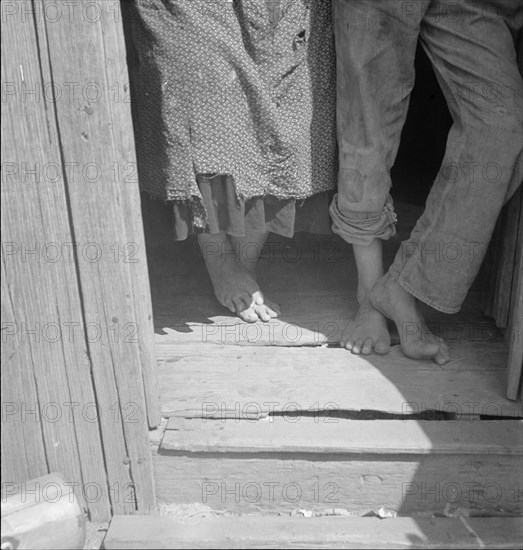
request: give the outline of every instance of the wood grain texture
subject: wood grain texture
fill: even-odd
[[[75,241],[70,229],[58,132],[55,122],[53,103],[44,101],[41,88],[51,81],[45,36],[32,17],[24,18],[15,15],[7,18],[2,31],[2,78],[13,90],[3,106],[2,133],[10,138],[2,140],[3,175],[2,196],[2,234],[10,254],[3,258],[3,286],[8,325],[2,328],[7,350],[2,349],[2,367],[8,399],[16,409],[6,420],[6,434],[2,429],[4,482],[17,483],[53,471],[60,471],[68,482],[77,483],[79,499],[85,504],[83,489],[89,483],[100,490],[100,496],[87,505],[94,518],[108,517],[109,503],[102,448],[97,422],[87,422],[83,407],[96,401],[91,375],[92,366],[83,335],[84,323],[74,263],[67,254],[67,245]]]
[[[523,217],[523,193],[520,189],[506,205],[501,216],[501,231],[502,239],[500,255],[497,264],[497,273],[494,303],[494,308],[493,315],[496,320],[497,325],[504,328],[508,327],[509,323],[510,310],[513,306],[513,289],[518,273],[517,256],[521,255],[521,249],[523,246],[520,227]]]
[[[518,250],[516,258],[516,267],[514,277],[514,283],[511,295],[511,306],[506,337],[509,348],[507,380],[507,387],[506,394],[509,399],[516,400],[521,397],[523,374],[523,250],[523,218],[519,226]],[[521,215],[523,216],[523,209]]]
[[[143,382],[152,374],[154,366],[143,362],[153,357],[146,349],[148,337],[140,341],[150,328],[152,322],[147,317],[144,295],[146,288],[136,288],[145,283],[146,261],[142,235],[139,230],[129,229],[139,221],[137,191],[136,168],[129,104],[125,102],[127,81],[121,22],[115,23],[114,5],[100,2],[95,22],[90,21],[85,15],[74,17],[72,21],[62,18],[42,31],[47,37],[53,81],[63,86],[67,82],[77,83],[71,100],[56,101],[56,121],[60,128],[60,146],[64,164],[73,167],[66,180],[73,236],[79,242],[77,264],[85,321],[99,333],[89,341],[89,352],[93,365],[93,378],[100,411],[100,422],[108,477],[122,490],[134,486],[137,499],[115,499],[113,506],[114,512],[138,510],[147,511],[154,506],[152,471],[147,430],[148,422],[147,406]],[[144,375],[143,368],[149,368],[149,376]],[[135,293],[142,305],[136,306]]]
[[[16,483],[47,473],[44,443],[40,426],[29,414],[25,419],[20,413],[20,403],[37,403],[33,376],[26,377],[30,373],[30,369],[22,368],[21,359],[19,351],[19,344],[13,336],[17,325],[11,297],[5,264],[3,260],[1,266],[2,271],[1,284],[2,332],[1,360],[3,381],[1,385],[2,415],[2,434],[1,459],[2,479]]]
[[[291,517],[270,517],[194,518],[190,520],[177,520],[165,517],[143,516],[114,516],[104,543],[106,550],[134,548],[340,548],[358,549],[397,548],[435,549],[472,548],[502,549],[519,548],[522,535],[522,525],[519,518],[495,518],[469,519],[446,518],[397,518],[386,520],[374,518],[322,517],[309,518]]]
[[[493,346],[487,342],[463,342],[451,348],[451,362],[441,367],[431,362],[406,359],[396,345],[387,356],[357,356],[338,348],[290,348],[206,345],[156,345],[160,368],[162,408],[164,416],[197,417],[236,417],[241,418],[262,417],[273,411],[311,410],[326,409],[344,411],[372,410],[400,414],[418,413],[428,409],[462,414],[517,416],[521,415],[520,405],[505,398],[506,349],[503,341]]]
[[[214,296],[205,267],[198,256],[199,252],[191,242],[182,243],[160,254],[153,255],[150,260],[156,339],[158,343],[186,344],[211,343],[246,346],[261,345],[296,347],[338,343],[343,330],[356,313],[358,305],[355,290],[356,270],[353,258],[338,241],[324,241],[319,245],[311,245],[296,239],[290,249],[298,260],[290,261],[294,256],[284,254],[281,246],[274,252],[269,248],[261,259],[257,269],[259,282],[266,295],[280,306],[282,313],[280,317],[268,324],[258,323],[254,325],[243,322],[218,303]],[[480,292],[472,289],[460,313],[450,317],[422,305],[423,312],[431,329],[445,338],[454,341],[481,339],[491,341],[497,338],[495,323],[483,317],[480,301]],[[398,242],[386,244],[386,256],[392,261]],[[395,326],[390,325],[394,343],[399,341]]]
[[[239,514],[274,513],[289,513],[297,509],[314,510],[319,513],[335,508],[341,508],[359,516],[377,512],[382,507],[396,511],[401,516],[451,513],[461,509],[487,515],[523,514],[521,483],[521,456],[458,454],[387,454],[379,453],[336,455],[312,453],[278,453],[268,451],[264,453],[189,453],[159,454],[154,457],[157,483],[156,490],[159,504],[174,504],[198,503],[217,511]]]
[[[266,419],[253,421],[187,419],[170,418],[160,447],[162,453],[172,452],[197,453],[209,452],[220,453],[258,453],[263,452],[286,453],[309,453],[351,455],[374,454],[412,454],[416,455],[433,454],[462,454],[523,456],[523,421],[424,421],[406,420],[377,420],[361,421],[331,418],[291,417],[274,417]]]
[[[126,51],[123,33],[123,25],[119,11],[122,7],[116,4],[105,7],[105,17],[101,19],[102,48],[106,79],[109,95],[107,103],[110,112],[112,139],[114,143],[114,162],[118,169],[114,173],[114,182],[121,190],[116,198],[126,231],[120,235],[121,249],[121,262],[129,269],[134,310],[134,322],[138,328],[136,335],[138,343],[149,426],[154,429],[161,422],[157,368],[154,343],[154,330],[149,276],[145,248],[144,233],[138,182],[134,137],[129,95],[129,79],[126,61]]]
[[[159,240],[162,232],[170,231],[169,218],[172,214],[166,206],[149,201],[145,206],[144,220],[151,233],[149,247],[152,291],[157,342],[174,344],[211,343],[248,346],[261,345],[296,347],[338,343],[342,332],[357,310],[356,286],[357,272],[351,247],[339,237],[298,234],[292,239],[271,235],[258,263],[257,271],[259,284],[269,298],[280,305],[282,316],[269,324],[258,323],[254,326],[243,322],[217,302],[197,244],[193,238],[156,250],[153,244]],[[496,339],[496,329],[494,323],[483,316],[479,291],[473,286],[460,312],[450,317],[423,305],[423,312],[432,330],[452,341],[481,339],[491,341]],[[392,262],[402,240],[407,238],[423,208],[398,201],[396,208],[399,218],[397,236],[384,243],[384,259],[386,265]],[[395,327],[391,324],[393,342],[399,342]]]
[[[382,506],[393,509],[402,515],[443,512],[459,508],[500,513],[521,513],[521,461],[523,454],[523,424],[520,420],[484,421],[429,422],[386,420],[359,421],[328,418],[276,418],[256,421],[214,420],[170,418],[155,461],[158,483],[157,492],[160,503],[199,503],[212,509],[237,513],[288,512],[298,508],[324,510],[330,507],[346,509],[355,514],[375,513]]]
[[[485,314],[495,319],[497,326],[505,329],[505,337],[509,350],[506,394],[508,398],[515,400],[520,396],[523,364],[523,313],[521,281],[523,268],[522,252],[523,248],[523,192],[521,188],[505,206],[497,223],[483,268],[483,306]]]
[[[136,178],[129,105],[125,101],[126,74],[121,23],[114,3],[83,3],[72,8],[65,2],[34,1],[34,14],[7,13],[2,35],[2,80],[9,89],[3,106],[2,133],[10,139],[3,141],[2,229],[5,242],[3,298],[3,331],[2,368],[9,378],[2,399],[12,404],[3,433],[2,466],[5,482],[19,483],[52,470],[61,472],[68,483],[76,484],[78,496],[94,521],[108,519],[111,512],[148,511],[155,503],[147,427],[159,420],[148,284]],[[44,15],[58,12],[69,15],[53,19]]]

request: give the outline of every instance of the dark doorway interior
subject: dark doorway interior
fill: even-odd
[[[452,122],[445,98],[440,88],[429,59],[419,44],[415,62],[416,70],[416,82],[411,97],[409,112],[403,131],[401,142],[396,161],[392,171],[393,188],[392,193],[395,199],[408,203],[423,205],[433,182],[438,172],[445,150],[446,138]]]

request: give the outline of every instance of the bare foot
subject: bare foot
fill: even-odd
[[[449,349],[444,340],[434,335],[428,328],[417,306],[416,299],[387,273],[374,287],[370,294],[370,299],[373,306],[384,315],[395,322],[400,336],[401,348],[406,356],[416,359],[433,359],[437,364],[442,365],[448,362],[450,358]]]
[[[231,312],[236,313],[244,320],[250,322],[255,322],[258,318],[253,311],[249,311],[253,300],[252,295],[260,290],[256,282],[247,271],[241,268],[235,261],[234,257],[230,257],[222,258],[219,254],[206,256],[205,261],[213,286],[215,295],[220,303],[231,310]]]
[[[385,354],[389,352],[391,341],[390,335],[387,326],[385,317],[378,311],[366,300],[361,303],[355,318],[351,321],[342,334],[340,341],[340,346],[345,348],[355,354],[369,355],[373,351],[379,354]]]
[[[258,318],[265,322],[269,321],[273,318],[277,318],[280,314],[280,310],[278,305],[269,300],[265,298],[262,291],[258,289],[253,295],[253,303],[249,309],[246,313],[250,316],[253,310],[257,317]]]
[[[267,321],[279,314],[277,307],[265,300],[253,273],[237,260],[236,256],[225,235],[213,235],[203,234],[198,237],[204,260],[212,282],[215,295],[219,302],[246,322],[254,323],[259,319]]]
[[[347,326],[340,339],[340,345],[355,354],[362,354],[367,355],[374,351],[379,354],[389,353],[391,341],[385,317],[372,306],[369,297],[370,291],[383,275],[382,252],[382,244],[380,239],[374,239],[369,245],[353,245],[353,249],[358,273],[358,288],[357,293],[359,308],[355,318]]]
[[[246,270],[255,281],[257,281],[256,268],[263,246],[269,233],[252,232],[248,232],[245,237],[239,237],[231,236],[230,240],[235,253],[237,262]],[[254,313],[260,319],[265,322],[280,315],[280,311],[279,306],[265,297],[262,291],[259,289],[252,295],[253,301],[246,314],[250,316]]]

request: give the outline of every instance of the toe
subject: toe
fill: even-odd
[[[416,346],[417,353],[420,358],[428,358],[426,359],[434,358],[438,355],[439,351],[439,345],[435,344],[428,344],[420,342],[418,346]]]
[[[263,305],[264,303],[264,296],[263,294],[259,289],[252,294],[252,301],[257,305]]]
[[[402,350],[404,354],[408,357],[415,359],[431,359],[436,357],[439,351],[439,345],[435,344],[429,344],[419,341],[406,344],[402,344]]]
[[[434,360],[438,365],[442,365],[446,364],[449,360],[449,359],[444,357],[442,354],[438,354],[434,359]]]
[[[390,342],[387,338],[383,337],[381,337],[377,342],[374,349],[377,354],[387,354],[390,350]]]
[[[364,355],[368,355],[371,353],[373,346],[373,340],[370,338],[366,338],[363,345],[361,352]]]
[[[264,305],[256,305],[255,304],[254,309],[257,315],[261,320],[265,322],[270,321],[271,317],[268,312],[267,307]]]
[[[363,339],[361,338],[357,338],[352,349],[352,353],[356,354],[360,354],[363,346]]]
[[[266,307],[267,311],[271,319],[272,318],[276,318],[279,316],[280,312],[273,309],[274,308],[268,307]]]
[[[250,323],[254,323],[258,320],[258,316],[255,311],[251,308],[248,308],[241,311],[237,311],[237,315],[243,320],[246,322]]]
[[[344,348],[351,351],[354,345],[354,343],[349,339],[347,339],[343,345]]]
[[[442,365],[446,364],[450,359],[450,351],[447,344],[443,343],[444,344],[440,344],[440,348],[438,353],[437,354],[434,359],[437,364]]]

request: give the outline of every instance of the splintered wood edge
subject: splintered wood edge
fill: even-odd
[[[188,518],[181,520],[157,516],[114,516],[103,544],[106,550],[134,548],[336,548],[519,548],[523,537],[523,521],[519,518],[418,518],[403,517],[383,520],[378,518],[322,517],[310,518],[244,515],[239,517],[226,517]]]
[[[498,421],[451,421],[355,420],[304,417],[298,418],[273,417],[258,421],[242,420],[217,420],[169,418],[160,448],[162,452],[239,452],[254,453],[267,452],[276,453],[401,454],[450,454],[523,455],[523,421],[508,420]]]

